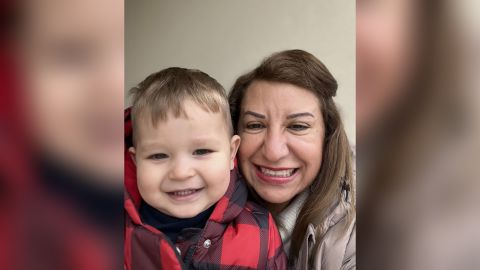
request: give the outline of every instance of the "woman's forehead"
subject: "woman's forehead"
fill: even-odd
[[[286,83],[268,82],[260,81],[252,83],[246,92],[242,102],[242,112],[259,110],[264,112],[271,111],[280,111],[286,113],[301,113],[303,112],[318,113],[320,108],[318,99],[315,94],[308,90],[291,84]]]

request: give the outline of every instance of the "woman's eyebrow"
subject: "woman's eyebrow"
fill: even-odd
[[[307,116],[315,118],[315,116],[311,113],[307,112],[304,112],[300,113],[296,113],[288,115],[287,116],[286,118],[289,119],[300,117]]]
[[[246,111],[245,110],[244,115],[251,115],[257,118],[266,119],[266,116],[262,114],[250,111]]]

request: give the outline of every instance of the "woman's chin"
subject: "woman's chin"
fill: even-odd
[[[266,190],[268,191],[261,192],[257,192],[263,200],[264,200],[270,204],[284,204],[289,202],[295,194],[291,195],[290,193],[282,192],[273,192],[270,190]]]

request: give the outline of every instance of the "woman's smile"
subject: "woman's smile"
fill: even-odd
[[[276,168],[266,167],[258,165],[253,166],[256,170],[256,174],[260,180],[264,181],[270,184],[277,185],[283,185],[292,182],[296,177],[298,172],[298,168],[288,168],[283,167],[283,168],[278,167]]]

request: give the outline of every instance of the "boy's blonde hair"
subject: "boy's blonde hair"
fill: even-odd
[[[133,103],[131,112],[133,128],[133,142],[136,143],[135,135],[139,119],[147,120],[149,115],[152,123],[154,127],[159,121],[166,121],[169,113],[172,113],[174,117],[186,116],[184,108],[184,103],[188,98],[206,110],[214,113],[221,112],[224,114],[227,130],[233,136],[233,129],[231,120],[228,100],[225,89],[216,80],[200,70],[190,69],[175,67],[171,67],[152,74],[135,87],[129,90],[133,98]]]

